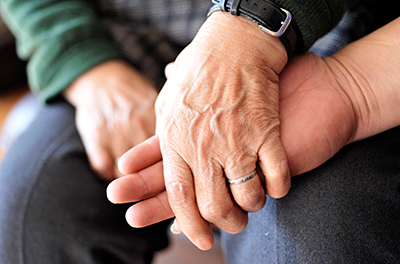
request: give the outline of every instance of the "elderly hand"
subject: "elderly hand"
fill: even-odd
[[[280,85],[281,93],[281,101],[280,105],[282,140],[293,175],[300,174],[318,166],[327,160],[344,145],[400,125],[400,90],[399,65],[400,55],[398,51],[399,39],[397,35],[400,25],[400,18],[363,39],[352,44],[333,56],[322,59],[310,53],[294,58],[281,75]],[[155,136],[127,152],[121,159],[119,165],[122,172],[130,174],[111,183],[107,191],[108,197],[114,203],[133,202],[152,197],[136,204],[129,209],[126,216],[129,223],[135,227],[146,226],[174,216],[174,212],[169,205],[164,185],[161,156],[158,137]],[[386,69],[380,71],[373,69]]]
[[[353,139],[356,127],[353,105],[347,94],[336,80],[336,76],[327,65],[326,61],[310,53],[292,59],[281,75],[280,86],[282,99],[280,105],[282,138],[282,142],[285,149],[293,176],[307,171],[318,166],[327,160],[343,146]],[[143,201],[134,205],[127,211],[126,218],[129,224],[134,227],[144,227],[172,217],[175,215],[169,201],[164,181],[163,166],[159,137],[155,136],[127,152],[121,158],[119,165],[120,170],[127,175],[111,183],[108,188],[107,193],[109,200],[115,203],[123,203]],[[181,223],[178,218],[179,226],[175,220],[174,229],[180,230]]]
[[[86,150],[91,167],[104,180],[109,181],[121,176],[115,162],[126,151],[153,135],[155,130],[155,117],[154,104],[157,96],[157,92],[153,85],[128,64],[122,61],[109,61],[97,66],[80,76],[64,93],[65,98],[76,107],[76,124]]]
[[[265,192],[274,197],[282,197],[290,190],[290,177],[286,156],[280,141],[279,124],[279,100],[278,75],[286,64],[287,56],[284,48],[279,40],[261,32],[255,24],[247,20],[222,13],[215,13],[205,23],[193,41],[177,58],[173,71],[157,100],[156,106],[157,124],[157,133],[160,138],[166,189],[169,203],[183,231],[192,242],[202,249],[209,249],[212,245],[212,232],[209,222],[230,233],[239,233],[247,225],[247,213],[259,210],[264,206],[266,198]],[[264,185],[258,176],[243,183],[227,186],[226,181],[240,178],[256,170],[257,163],[266,179]],[[240,38],[235,34],[241,31]]]
[[[209,249],[212,245],[212,232],[209,222],[230,233],[237,233],[244,229],[247,223],[247,212],[259,211],[264,205],[266,200],[265,192],[271,196],[279,198],[287,194],[290,188],[290,177],[286,156],[280,141],[279,122],[279,98],[278,75],[286,64],[287,56],[284,48],[279,40],[260,31],[254,22],[223,13],[214,13],[204,24],[193,41],[177,58],[174,70],[165,85],[156,102],[156,113],[157,119],[156,132],[159,136],[164,169],[165,184],[170,205],[179,223],[181,229],[191,241],[201,249]],[[242,183],[227,186],[226,179],[233,180],[251,174],[256,169],[258,163],[265,177],[265,191],[259,176]]]

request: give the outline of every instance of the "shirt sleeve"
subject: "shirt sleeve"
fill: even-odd
[[[279,6],[287,10],[292,14],[292,18],[297,32],[301,36],[302,42],[298,43],[297,50],[299,52],[305,52],[314,44],[316,40],[324,35],[335,27],[351,4],[355,1],[352,0],[271,0]]]
[[[0,10],[3,19],[16,37],[18,56],[24,60],[29,60],[27,70],[29,85],[32,91],[38,94],[41,99],[48,101],[56,96],[85,71],[107,60],[124,58],[122,54],[113,44],[95,9],[90,2],[83,0],[68,1],[62,0],[0,0]]]

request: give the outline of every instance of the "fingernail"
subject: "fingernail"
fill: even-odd
[[[174,234],[178,234],[182,233],[182,232],[177,221],[176,222],[176,218],[170,228],[170,231]]]
[[[196,242],[195,242],[198,248],[202,250],[207,250],[211,249],[211,248],[213,244],[212,240],[208,237],[207,237],[200,239],[196,240]]]

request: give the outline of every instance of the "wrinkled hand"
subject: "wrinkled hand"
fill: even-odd
[[[279,99],[278,76],[287,61],[285,49],[279,40],[265,34],[261,34],[255,23],[223,13],[219,13],[210,17],[200,30],[194,40],[177,58],[174,69],[159,96],[156,103],[157,127],[163,159],[165,184],[170,205],[179,223],[180,227],[190,240],[204,250],[212,246],[212,232],[209,222],[230,233],[239,233],[247,224],[247,212],[259,211],[264,205],[266,200],[265,192],[274,197],[282,197],[290,190],[290,177],[286,156],[280,141],[279,124]],[[225,179],[237,179],[249,174],[256,169],[258,163],[265,177],[265,191],[259,177],[255,177],[247,182],[227,187]],[[230,28],[241,31],[245,35],[238,40]],[[226,34],[222,39],[221,34]]]
[[[65,98],[76,107],[76,124],[86,150],[91,167],[104,180],[109,181],[121,175],[116,165],[116,160],[129,149],[142,142],[154,134],[155,128],[155,117],[154,104],[157,93],[153,85],[128,64],[122,61],[109,61],[93,68],[78,78],[64,93]]]
[[[280,104],[281,120],[282,142],[288,157],[292,176],[303,173],[322,164],[341,148],[350,141],[354,135],[355,125],[354,113],[352,103],[341,88],[326,61],[311,53],[294,58],[281,75],[280,86],[282,99]],[[167,193],[164,186],[163,164],[158,135],[155,136],[127,152],[121,159],[119,164],[120,170],[128,175],[110,183],[108,190],[108,198],[115,203],[122,203],[140,201],[146,198],[153,197],[135,205],[128,210],[126,217],[129,224],[135,227],[143,227],[170,218],[175,215],[169,203]]]
[[[376,134],[400,125],[400,92],[398,88],[400,84],[398,60],[400,60],[398,31],[400,27],[400,18],[393,22],[330,57],[322,59],[310,53],[294,58],[281,75],[280,85],[281,97],[280,109],[282,142],[288,157],[292,175],[300,174],[318,166],[327,160],[344,145]],[[120,203],[139,201],[145,198],[152,197],[131,207],[127,213],[127,220],[132,226],[139,227],[148,225],[175,216],[169,204],[164,185],[162,166],[162,158],[157,135],[125,153],[119,164],[121,170],[128,175],[110,183],[107,194],[111,202]]]

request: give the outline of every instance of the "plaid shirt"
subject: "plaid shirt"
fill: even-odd
[[[134,65],[145,74],[157,83],[160,88],[165,81],[164,68],[169,62],[174,61],[179,52],[191,41],[206,18],[209,9],[212,5],[211,0],[97,0],[98,7],[103,18],[110,31],[115,42]],[[315,43],[311,50],[321,56],[328,56],[342,48],[349,43],[369,33],[373,19],[375,0],[362,0],[355,3],[344,16],[340,23],[330,32]]]
[[[137,68],[157,83],[160,88],[165,81],[164,70],[166,64],[172,62],[184,47],[189,44],[207,17],[208,10],[212,5],[211,0],[97,0],[100,12],[115,42],[127,57],[134,65]]]
[[[366,35],[374,30],[376,22],[376,1],[372,0],[359,0],[354,3],[344,15],[338,25],[323,37],[316,42],[309,50],[320,56],[329,56],[338,51],[350,43]]]

